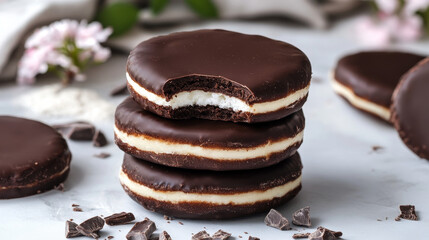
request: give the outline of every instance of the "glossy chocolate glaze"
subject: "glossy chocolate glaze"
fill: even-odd
[[[235,193],[246,192],[256,190],[266,190],[278,186],[283,185],[298,178],[301,174],[302,165],[299,154],[297,153],[291,157],[275,165],[265,168],[248,170],[221,172],[198,170],[181,169],[163,166],[151,163],[131,156],[125,153],[122,169],[133,181],[140,183],[152,189],[170,191],[179,191],[191,193]]]
[[[144,110],[131,98],[129,97],[117,107],[115,115],[115,125],[121,130],[130,133],[141,133],[156,138],[175,142],[192,144],[207,147],[240,148],[246,148],[265,144],[269,141],[273,141],[294,136],[299,132],[304,129],[305,123],[305,118],[301,110],[285,118],[270,122],[250,124],[244,123],[236,123],[220,121],[215,121],[199,119],[177,120],[166,119]]]
[[[250,103],[268,101],[282,98],[295,91],[304,88],[309,84],[311,77],[311,65],[305,54],[297,48],[287,43],[256,35],[249,35],[222,30],[199,30],[190,32],[181,32],[153,38],[143,42],[131,51],[127,64],[127,71],[134,80],[146,89],[158,95],[168,98],[173,94],[181,89],[189,90],[211,88],[211,91],[220,92],[230,95],[234,95]],[[199,84],[203,81],[207,82],[203,85]],[[211,83],[213,86],[204,86]]]
[[[426,58],[408,72],[402,79],[394,93],[393,98],[391,112],[392,110],[392,121],[399,134],[406,145],[415,153],[422,158],[429,160],[429,58]]]
[[[20,118],[8,116],[0,116],[0,187],[12,187],[23,186],[40,181],[44,181],[52,175],[64,170],[70,163],[71,156],[66,142],[60,134],[51,127],[36,121]]]
[[[399,82],[400,78],[404,74],[417,63],[424,58],[423,56],[410,53],[402,52],[375,51],[373,52],[361,52],[343,57],[339,61],[336,66],[334,76],[335,80],[348,87],[358,96],[390,109],[392,93]]]

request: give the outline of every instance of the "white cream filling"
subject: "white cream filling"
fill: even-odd
[[[349,88],[340,83],[333,78],[332,81],[332,86],[335,92],[344,97],[353,105],[359,108],[372,113],[378,116],[387,121],[389,121],[391,116],[390,109],[387,108],[378,104],[373,103],[369,101],[354,94],[354,92]]]
[[[129,178],[121,169],[119,176],[120,182],[135,194],[143,197],[155,199],[159,201],[174,203],[187,202],[201,202],[222,205],[232,204],[237,205],[246,204],[250,204],[261,201],[267,201],[284,196],[298,187],[301,183],[301,176],[294,180],[282,185],[263,191],[256,190],[244,193],[226,194],[191,193],[187,193],[180,191],[165,191],[155,190],[145,186],[145,185],[138,183]]]
[[[302,130],[293,137],[280,140],[279,141],[271,142],[256,147],[248,148],[227,149],[219,148],[213,148],[181,143],[177,143],[153,138],[154,137],[147,137],[142,134],[136,135],[127,133],[122,131],[115,126],[114,130],[116,137],[126,144],[136,148],[141,151],[152,152],[159,154],[168,154],[189,155],[218,160],[246,160],[261,157],[269,157],[271,154],[283,151],[295,144],[303,140],[303,132]]]
[[[255,114],[261,114],[270,112],[291,106],[290,105],[303,98],[308,94],[309,87],[310,85],[291,94],[283,98],[277,100],[258,103],[250,105],[240,99],[219,93],[211,92],[207,92],[200,90],[186,91],[180,92],[175,95],[168,101],[164,98],[142,87],[130,77],[127,71],[126,76],[128,82],[134,91],[142,97],[157,105],[167,107],[171,107],[173,110],[181,107],[197,105],[198,106],[203,106],[212,105],[224,109],[232,109],[235,111],[249,112]]]

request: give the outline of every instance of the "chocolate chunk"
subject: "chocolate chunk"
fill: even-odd
[[[220,229],[221,230],[219,230],[215,233],[212,235],[212,239],[215,240],[225,240],[230,239],[228,238],[232,235],[231,234],[224,231]]]
[[[315,232],[311,233],[308,237],[309,240],[335,240],[336,238],[332,232],[324,228],[320,228],[320,226]]]
[[[104,134],[99,130],[97,130],[93,136],[93,137],[92,141],[94,146],[97,147],[102,147],[106,145],[107,145],[107,140]]]
[[[136,223],[128,233],[125,237],[129,240],[149,240],[152,233],[156,230],[156,226],[154,222],[147,218],[145,218],[145,220]]]
[[[273,209],[271,209],[267,216],[266,216],[264,221],[266,225],[272,227],[282,230],[288,230],[290,229],[290,225],[288,220],[284,217],[277,211]]]
[[[74,122],[63,124],[53,125],[52,127],[54,128],[63,135],[63,136],[72,140],[83,141],[91,141],[93,138],[95,131],[95,127],[91,124],[87,122],[79,121],[78,122]]]
[[[172,240],[172,239],[169,234],[165,231],[164,231],[160,234],[159,239],[160,240]]]
[[[173,220],[173,218],[169,216],[165,215],[163,216],[165,220]]]
[[[320,226],[317,229],[317,231],[322,232],[328,232],[334,236],[335,238],[339,238],[343,235],[342,232],[338,231],[334,231]],[[326,235],[329,236],[329,234]]]
[[[77,231],[82,234],[86,236],[94,238],[98,238],[99,236],[98,232],[104,227],[104,221],[101,217],[97,216],[94,217],[89,219],[76,226]]]
[[[79,207],[74,207],[72,210],[76,212],[83,212],[83,210]]]
[[[123,84],[121,85],[116,87],[110,92],[110,96],[111,96],[128,95],[129,93],[129,92],[127,88],[127,84]]]
[[[60,185],[55,186],[55,189],[59,191],[64,192],[65,188],[63,183],[58,184]]]
[[[415,206],[413,205],[400,205],[400,210],[401,212],[399,216],[397,217],[400,218],[410,220],[418,220],[418,218],[415,211]]]
[[[79,207],[81,205],[77,204],[72,204],[72,207]]]
[[[95,154],[92,156],[103,159],[107,158],[111,156],[111,154],[103,152],[97,154]]]
[[[104,218],[105,221],[107,225],[113,226],[115,225],[119,225],[131,222],[132,221],[136,219],[132,213],[120,212],[122,213],[117,213],[110,216]]]
[[[294,225],[301,226],[311,227],[310,208],[309,206],[303,208],[298,210],[293,214],[292,218],[292,222]]]
[[[184,225],[183,222],[179,221],[178,223],[181,225]]]
[[[71,238],[75,237],[82,236],[82,234],[78,232],[76,228],[78,225],[75,223],[71,221],[66,221],[65,233],[65,237],[67,238]]]
[[[204,230],[197,233],[192,236],[192,240],[213,240],[211,236],[205,231]]]
[[[248,240],[260,240],[260,238],[256,237],[249,236]]]
[[[292,238],[296,239],[307,238],[310,236],[310,233],[297,233],[293,235]]]
[[[374,145],[373,147],[372,145],[372,150],[375,152],[377,152],[384,149],[383,147],[378,145]]]
[[[109,240],[114,238],[114,236],[108,236],[107,239],[109,239]]]

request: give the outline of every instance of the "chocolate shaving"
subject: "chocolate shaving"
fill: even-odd
[[[249,236],[248,240],[260,240],[260,238],[256,237]]]
[[[215,240],[225,240],[230,239],[228,238],[232,235],[231,234],[220,229],[217,232],[212,235],[212,239]]]
[[[290,226],[289,221],[284,217],[277,211],[273,209],[271,209],[267,216],[266,216],[264,221],[266,225],[272,227],[282,230],[287,230],[291,229]]]
[[[72,204],[72,207],[79,207],[81,205],[77,204]]]
[[[102,153],[95,154],[92,156],[103,159],[110,157],[111,155],[110,153],[100,152]]]
[[[99,234],[98,233],[104,226],[104,221],[101,217],[97,216],[94,217],[89,219],[83,222],[76,227],[77,231],[82,234],[89,237],[95,238],[99,238]]]
[[[92,141],[94,146],[97,147],[102,147],[107,145],[107,140],[104,134],[99,130],[97,130],[93,136],[93,137]]]
[[[173,220],[173,218],[169,216],[165,215],[162,217],[166,220]]]
[[[110,92],[110,96],[111,96],[128,95],[129,93],[128,89],[127,88],[127,84],[123,84],[123,85],[118,86],[111,90],[113,91]]]
[[[400,218],[410,220],[414,220],[414,221],[418,220],[418,218],[415,211],[415,206],[413,205],[400,205],[400,215],[396,218]]]
[[[147,218],[145,218],[145,220],[136,223],[128,233],[125,237],[129,240],[149,240],[152,233],[156,230],[156,226],[154,222]]]
[[[113,239],[115,237],[113,236],[108,236],[107,239]]]
[[[374,145],[373,147],[372,145],[372,150],[375,152],[377,152],[384,149],[383,147],[378,145]]]
[[[172,239],[169,234],[165,231],[164,231],[160,234],[159,239],[160,240],[172,240]]]
[[[205,231],[204,230],[197,233],[192,236],[192,240],[213,240],[211,236]]]
[[[292,238],[296,239],[307,238],[310,236],[310,233],[295,233],[297,234],[293,234]]]
[[[106,224],[111,226],[125,224],[135,220],[135,216],[131,213],[121,212],[122,213],[117,213],[110,216],[104,218]]]
[[[82,234],[78,232],[76,228],[78,225],[75,223],[71,221],[66,221],[65,233],[65,237],[67,238],[71,238],[75,237],[82,236]]]
[[[293,214],[292,218],[292,222],[294,225],[301,226],[311,227],[310,208],[309,206],[303,208],[298,210]]]

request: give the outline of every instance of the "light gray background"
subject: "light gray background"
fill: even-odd
[[[312,62],[314,80],[311,87],[308,101],[303,108],[307,119],[304,143],[299,151],[303,161],[303,189],[298,196],[279,210],[290,218],[293,211],[305,206],[310,206],[314,227],[310,229],[296,227],[300,232],[313,231],[319,225],[344,232],[344,239],[425,239],[429,220],[428,188],[429,182],[429,162],[418,158],[405,147],[392,127],[357,111],[350,107],[331,90],[328,75],[340,56],[362,49],[356,42],[353,33],[353,19],[342,23],[325,32],[269,22],[219,22],[185,26],[181,28],[186,30],[198,28],[223,28],[247,33],[260,34],[292,43],[303,50]],[[265,239],[291,239],[292,234],[299,231],[281,231],[265,226],[263,222],[264,214],[241,219],[222,221],[205,221],[175,220],[169,223],[160,215],[147,211],[128,197],[121,188],[117,177],[123,154],[113,143],[113,117],[108,121],[96,123],[107,135],[111,145],[100,149],[92,147],[90,143],[83,143],[68,141],[73,157],[70,175],[65,184],[66,192],[52,191],[39,195],[18,199],[0,200],[0,239],[64,239],[64,222],[72,217],[77,223],[95,215],[106,215],[122,211],[132,211],[139,221],[148,217],[156,222],[159,231],[167,230],[174,240],[191,238],[191,233],[196,233],[206,227],[211,234],[220,228],[231,233],[238,239],[240,234],[246,240],[249,234]],[[124,97],[109,98],[110,89],[125,81],[125,55],[116,55],[105,64],[89,69],[87,82],[74,84],[78,87],[93,89],[117,105]],[[0,113],[33,118],[49,123],[63,122],[69,118],[56,119],[38,115],[13,104],[13,99],[30,90],[54,82],[48,78],[31,87],[18,86],[13,83],[1,83],[0,88]],[[420,221],[393,221],[399,212],[399,204],[415,204]],[[116,239],[123,239],[132,225],[106,227],[102,232],[102,239],[112,234]],[[429,54],[429,41],[418,42],[397,47]],[[111,158],[97,159],[92,155],[102,151],[112,153]],[[85,212],[72,212],[72,203],[80,204]],[[374,144],[384,148],[377,152],[372,151]]]

